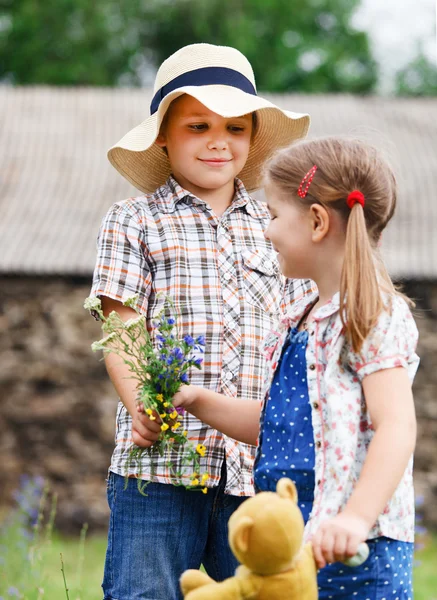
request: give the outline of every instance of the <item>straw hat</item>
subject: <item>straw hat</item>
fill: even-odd
[[[152,192],[165,182],[171,171],[169,160],[162,148],[155,143],[165,114],[171,102],[183,94],[189,94],[212,111],[226,118],[240,116],[257,111],[257,128],[245,166],[239,175],[249,192],[260,186],[262,164],[275,150],[288,145],[295,140],[305,137],[309,127],[309,115],[282,110],[266,100],[257,96],[254,74],[251,65],[244,55],[234,48],[201,43],[183,47],[164,61],[157,72],[151,106],[151,115],[139,125],[130,131],[114,146],[107,153],[111,163],[126,179],[143,192]]]

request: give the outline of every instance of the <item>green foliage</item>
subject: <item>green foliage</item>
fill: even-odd
[[[421,52],[417,57],[397,74],[396,81],[396,95],[403,96],[437,96],[437,66],[432,64]]]
[[[139,83],[134,76],[135,65],[130,63],[138,51],[138,40],[137,29],[139,13],[139,0],[131,0],[122,4],[115,0],[57,0],[53,3],[40,0],[4,0],[0,17],[0,80],[5,79],[17,84],[101,85],[114,85],[122,74],[131,73],[135,83]]]
[[[372,91],[376,81],[376,67],[369,50],[369,45],[366,33],[353,30],[349,22],[360,0],[263,0],[173,0],[149,0],[145,8],[145,17],[141,30],[141,36],[144,46],[153,48],[156,65],[184,45],[197,42],[206,42],[234,46],[243,52],[252,64],[256,74],[258,87],[264,90],[280,92],[349,92],[360,93]]]
[[[350,23],[359,0],[236,0],[131,0],[121,3],[116,0],[59,0],[52,2],[37,0],[4,0],[0,28],[0,79],[19,84],[97,85],[139,84],[141,66],[153,62],[156,67],[172,53],[184,45],[196,42],[208,42],[238,47],[253,64],[259,88],[266,91],[327,92],[341,92],[364,93],[372,90],[376,82],[376,67],[370,52],[366,33],[353,30]]]

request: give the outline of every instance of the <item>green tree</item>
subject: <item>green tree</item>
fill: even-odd
[[[350,22],[360,0],[127,0],[57,0],[51,3],[40,0],[2,0],[3,11],[0,17],[0,79],[19,84],[116,85],[122,83],[141,84],[141,65],[148,64],[156,67],[167,57],[183,45],[201,41],[236,46],[250,59],[255,71],[259,88],[267,91],[328,92],[364,93],[374,90],[378,71],[370,52],[366,33],[354,30]]]
[[[201,41],[234,46],[242,51],[253,65],[259,88],[267,91],[326,92],[341,92],[364,93],[373,90],[377,79],[376,65],[371,55],[366,33],[354,30],[350,22],[360,0],[148,0],[140,36],[145,46],[153,49],[156,65],[183,45]]]
[[[117,0],[58,0],[54,1],[34,0],[3,0],[0,18],[0,78],[18,84],[102,85],[115,85],[122,74],[131,73],[135,82],[135,58],[139,48],[138,28],[139,0],[130,0],[122,4]]]
[[[416,58],[403,69],[397,73],[396,78],[395,93],[400,96],[437,96],[437,67],[428,60],[421,51]]]

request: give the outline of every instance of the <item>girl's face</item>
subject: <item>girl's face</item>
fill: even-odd
[[[267,200],[267,205],[271,218],[269,225],[264,235],[266,239],[271,241],[278,256],[279,264],[284,275],[291,278],[311,278],[312,268],[311,268],[314,256],[314,245],[312,239],[312,223],[309,208],[299,205],[299,197],[287,198],[274,184],[268,183],[265,189]]]
[[[183,95],[171,106],[167,121],[157,139],[158,146],[166,147],[173,174],[180,185],[200,197],[206,192],[233,189],[235,178],[245,165],[249,153],[252,129],[252,114],[231,118],[225,118],[211,111],[190,95]]]

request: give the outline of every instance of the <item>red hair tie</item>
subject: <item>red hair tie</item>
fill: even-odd
[[[301,198],[305,198],[308,192],[308,190],[311,184],[318,166],[314,165],[306,174],[302,180],[297,192],[298,194]],[[306,183],[305,189],[303,189],[304,184]]]
[[[347,200],[347,204],[350,209],[354,208],[352,207],[358,202],[364,209],[365,203],[365,198],[363,194],[358,190],[354,190],[348,195]]]

